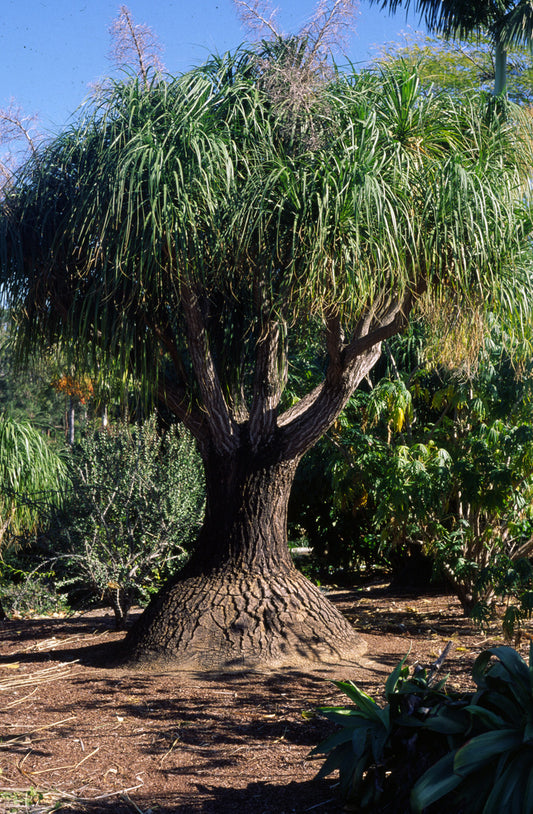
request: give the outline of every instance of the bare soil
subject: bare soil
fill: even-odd
[[[369,649],[357,664],[328,669],[233,673],[142,672],[107,666],[115,643],[125,634],[114,632],[112,614],[102,611],[65,618],[7,619],[0,628],[0,812],[73,812],[249,814],[337,814],[343,809],[337,798],[336,777],[315,780],[321,759],[308,757],[311,749],[331,731],[330,724],[313,713],[317,706],[342,701],[331,679],[350,679],[378,698],[389,673],[407,652],[409,664],[431,665],[450,640],[455,644],[442,670],[450,673],[449,686],[470,689],[470,665],[482,649],[502,642],[498,627],[484,634],[463,617],[457,599],[446,595],[412,596],[391,591],[385,584],[350,590],[331,590],[328,595],[365,637]]]

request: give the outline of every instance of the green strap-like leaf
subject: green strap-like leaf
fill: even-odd
[[[501,729],[490,731],[474,737],[456,752],[454,760],[454,772],[463,777],[475,771],[480,769],[502,753],[519,747],[522,742],[522,734],[515,729]]]
[[[385,686],[385,696],[388,700],[391,694],[395,692],[397,687],[398,681],[402,674],[404,665],[409,654],[406,654],[401,660],[390,675],[388,677]]]
[[[414,814],[421,814],[430,805],[458,787],[462,779],[461,777],[453,772],[454,753],[448,753],[430,768],[417,782],[413,788],[410,799],[412,808]]]
[[[346,694],[356,705],[363,713],[373,720],[379,721],[385,723],[386,718],[385,711],[368,695],[351,682],[345,682],[337,681],[333,683]]]

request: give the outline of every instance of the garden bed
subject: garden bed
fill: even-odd
[[[497,628],[484,634],[463,618],[456,598],[441,594],[415,597],[395,592],[382,583],[357,590],[332,590],[328,595],[364,635],[369,648],[358,664],[333,670],[320,669],[304,673],[295,670],[226,674],[169,672],[148,673],[107,667],[106,662],[115,642],[125,634],[114,632],[112,615],[102,610],[66,618],[9,619],[0,624],[0,812],[64,810],[74,812],[137,812],[228,814],[286,814],[290,812],[328,814],[342,811],[336,796],[336,777],[315,781],[321,760],[308,758],[310,750],[330,731],[330,723],[313,715],[315,706],[333,703],[341,697],[328,679],[351,679],[372,695],[380,696],[388,673],[408,651],[410,663],[431,664],[450,640],[455,644],[442,670],[450,673],[449,685],[467,689],[472,661],[485,647],[503,642]]]

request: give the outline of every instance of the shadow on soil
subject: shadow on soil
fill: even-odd
[[[178,802],[174,796],[166,802],[158,795],[158,805],[152,810],[150,798],[135,794],[134,802],[87,803],[78,809],[69,806],[65,811],[89,814],[130,814],[134,811],[149,812],[160,814],[235,814],[240,811],[244,814],[341,814],[343,808],[336,795],[336,784],[332,781],[311,780],[302,783],[274,784],[263,782],[253,782],[241,789],[219,787],[212,785],[197,784],[198,796],[193,794],[185,796]]]
[[[125,633],[116,631],[113,616],[104,613],[98,614],[92,613],[89,617],[80,616],[61,618],[25,619],[5,619],[0,622],[0,639],[17,641],[8,654],[0,656],[0,664],[11,662],[15,659],[21,663],[46,663],[51,660],[69,662],[78,661],[85,666],[100,668],[110,668],[117,666],[120,655],[120,645]],[[27,641],[39,643],[27,649],[23,646]],[[131,623],[141,612],[131,615]]]

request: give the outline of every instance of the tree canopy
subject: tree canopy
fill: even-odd
[[[104,350],[149,380],[161,371],[162,353],[172,360],[172,374],[159,389],[198,435],[208,425],[213,442],[224,445],[235,435],[238,418],[247,409],[264,414],[268,399],[276,409],[283,390],[286,330],[313,315],[326,321],[331,338],[351,358],[393,332],[419,293],[448,284],[472,300],[498,296],[499,286],[514,290],[523,224],[517,219],[526,170],[514,124],[484,117],[478,102],[455,104],[438,96],[422,96],[413,69],[376,78],[338,75],[305,93],[305,104],[291,110],[284,104],[300,46],[295,43],[272,53],[237,52],[170,81],[118,83],[91,115],[63,134],[26,165],[7,200],[2,221],[3,291],[20,312],[20,337],[70,342]],[[343,342],[333,323],[341,318],[353,333]]]
[[[507,53],[510,46],[522,46],[531,47],[533,40],[533,8],[530,0],[477,0],[473,3],[468,0],[370,0],[375,3],[379,2],[382,8],[388,7],[392,14],[402,7],[407,11],[412,7],[421,17],[430,31],[438,32],[449,38],[465,39],[472,35],[489,35],[495,47],[495,75],[494,94],[498,95],[506,91]]]

